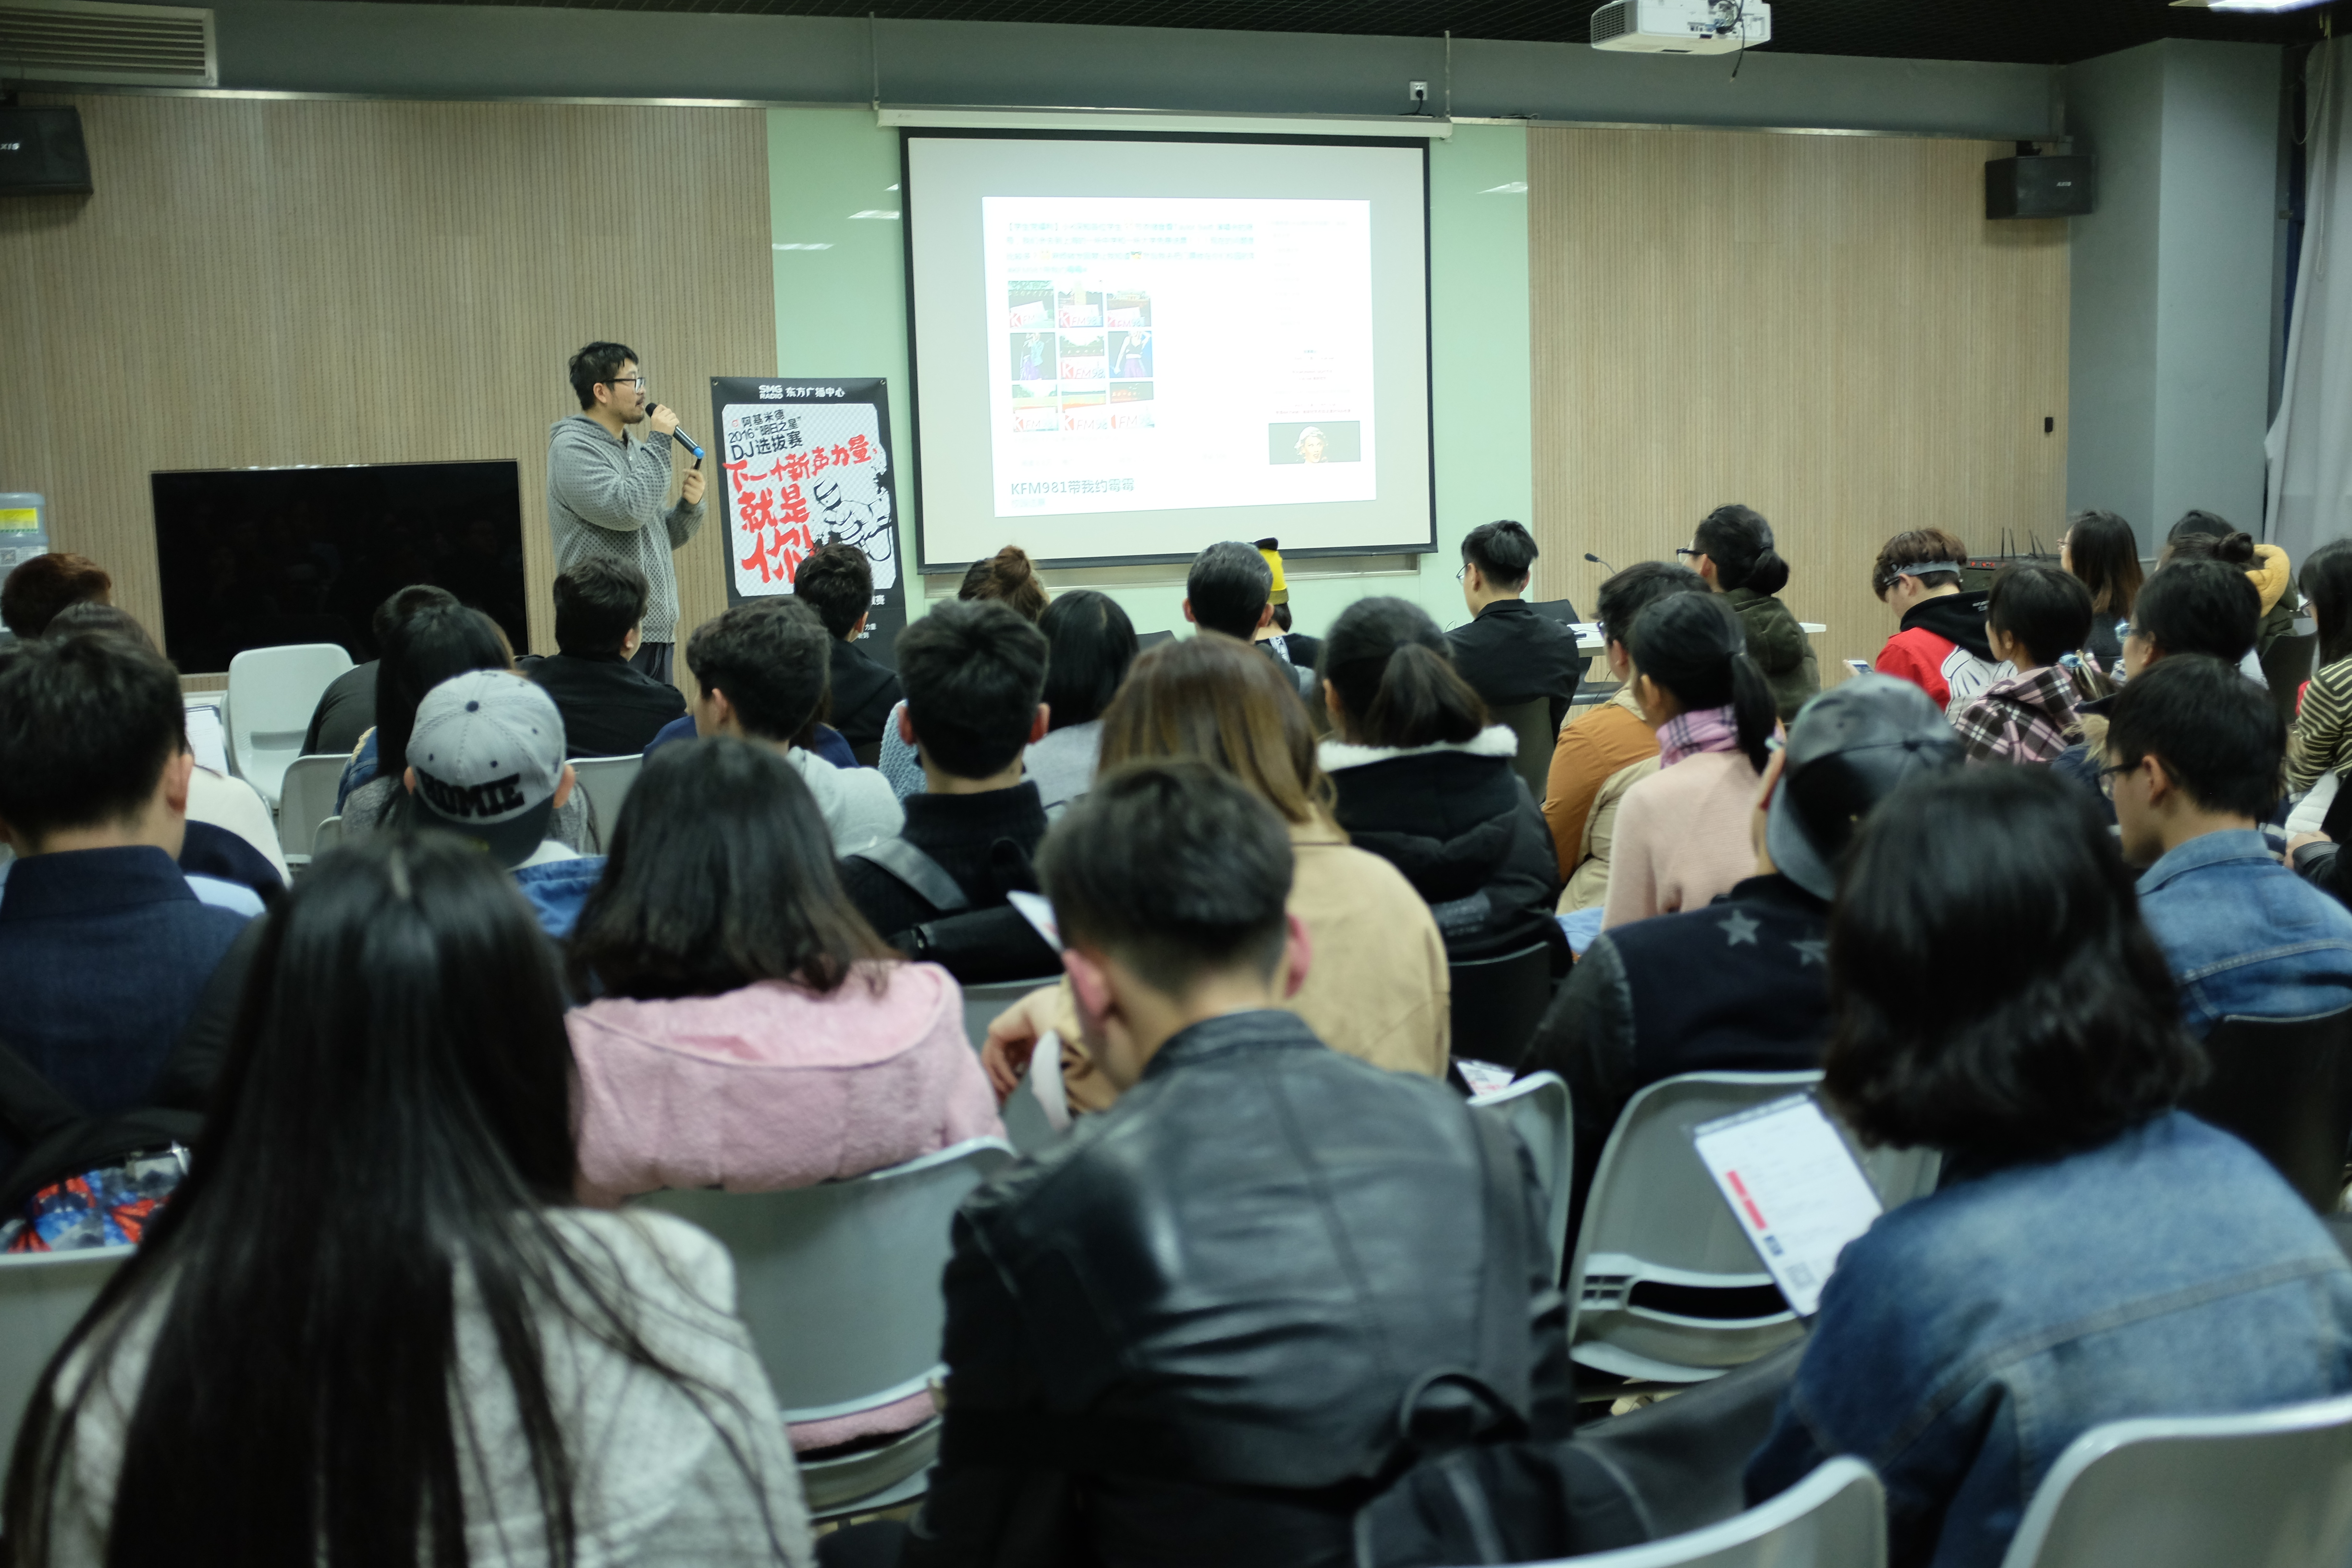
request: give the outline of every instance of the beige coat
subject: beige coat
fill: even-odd
[[[1332,1047],[1383,1068],[1443,1076],[1450,1057],[1450,982],[1443,940],[1429,909],[1401,872],[1384,859],[1351,847],[1337,825],[1292,826],[1294,883],[1287,907],[1307,930],[1312,951],[1308,975],[1287,1006]],[[1095,1068],[1080,1038],[1075,1003],[1065,979],[1056,1026],[1063,1043],[1063,1074],[1070,1103],[1080,1110],[1104,1110],[1116,1099],[1116,1091]]]
[[[1626,795],[1635,784],[1659,772],[1660,757],[1655,753],[1618,769],[1604,781],[1585,820],[1580,840],[1579,860],[1556,907],[1563,913],[1605,904],[1607,899],[1619,810]]]

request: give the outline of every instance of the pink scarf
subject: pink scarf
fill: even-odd
[[[1733,706],[1727,705],[1711,709],[1687,710],[1663,724],[1657,731],[1661,751],[1661,767],[1668,767],[1694,753],[1730,752],[1738,749],[1738,725]]]

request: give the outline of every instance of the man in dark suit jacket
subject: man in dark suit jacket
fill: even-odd
[[[794,593],[815,610],[834,638],[830,669],[830,723],[847,742],[859,763],[871,766],[878,756],[885,721],[904,694],[898,676],[857,645],[865,632],[873,599],[871,563],[862,549],[837,540],[820,546],[801,563],[794,574]]]
[[[643,574],[632,563],[591,556],[555,579],[557,656],[523,662],[521,671],[549,692],[563,719],[569,757],[601,757],[641,753],[657,731],[686,713],[685,698],[676,687],[645,674],[628,662],[635,651],[649,590]]]
[[[1474,621],[1447,634],[1456,669],[1491,708],[1507,707],[1540,697],[1549,700],[1550,729],[1556,733],[1574,697],[1586,657],[1578,649],[1574,631],[1538,614],[1522,599],[1538,550],[1525,527],[1515,521],[1497,521],[1474,530],[1463,540],[1461,583]]]

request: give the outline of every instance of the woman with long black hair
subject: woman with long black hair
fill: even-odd
[[[1627,642],[1635,700],[1660,742],[1660,768],[1628,790],[1619,811],[1602,928],[1706,904],[1754,870],[1749,819],[1776,721],[1771,692],[1748,647],[1743,624],[1720,596],[1684,594],[1655,600],[1634,620]]]
[[[735,1314],[730,1260],[710,1237],[668,1216],[572,1210],[572,1064],[552,958],[528,906],[493,860],[454,837],[387,834],[322,858],[278,913],[257,952],[213,1109],[187,1180],[43,1376],[14,1448],[4,1513],[12,1562],[28,1566],[172,1563],[205,1568],[481,1568],[496,1564],[805,1564],[813,1559],[804,1505],[771,1389]]]
[[[1821,690],[1817,654],[1798,621],[1777,596],[1789,582],[1790,567],[1777,552],[1772,530],[1761,514],[1742,504],[1718,506],[1696,525],[1687,554],[1692,565],[1738,615],[1747,637],[1748,650],[1766,677],[1779,720],[1791,721],[1803,703]]]
[[[2094,623],[2084,647],[2097,658],[2102,675],[2116,676],[2121,657],[2121,639],[2146,577],[2139,561],[2137,538],[2130,522],[2112,511],[2095,509],[2076,512],[2060,546],[2060,564],[2082,581],[2093,598]]]

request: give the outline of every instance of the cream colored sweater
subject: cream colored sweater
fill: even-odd
[[[1750,837],[1750,821],[1759,776],[1745,754],[1737,751],[1692,754],[1634,784],[1619,808],[1602,930],[1660,914],[1703,907],[1752,872],[1757,859]]]

